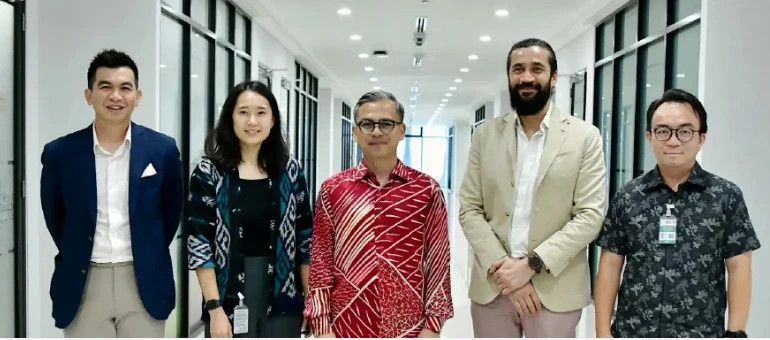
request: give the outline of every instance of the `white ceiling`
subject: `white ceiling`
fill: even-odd
[[[278,30],[288,34],[306,55],[297,56],[301,60],[307,60],[321,68],[317,75],[329,80],[341,88],[343,97],[351,106],[359,96],[377,86],[393,93],[405,106],[408,115],[414,113],[412,124],[426,124],[431,118],[447,92],[452,94],[443,111],[436,116],[434,124],[441,124],[471,119],[474,110],[506,86],[505,64],[508,51],[514,42],[529,37],[539,37],[549,42],[557,49],[593,26],[592,18],[614,0],[541,0],[535,1],[513,0],[432,0],[425,2],[421,0],[250,0],[239,2],[260,12],[252,18],[270,31]],[[416,47],[413,37],[416,26],[416,17],[427,17],[426,38],[422,47]],[[373,58],[359,59],[359,54],[385,49],[391,57],[384,59]],[[420,92],[414,108],[410,108],[410,89],[416,82]],[[414,53],[424,54],[422,67],[417,70],[412,67]],[[339,16],[336,11],[343,6],[353,11],[349,16]],[[494,16],[497,9],[506,9],[510,14],[506,17]],[[363,38],[355,42],[348,38],[356,33]],[[491,41],[483,42],[478,38],[483,35],[490,35]],[[467,58],[473,53],[480,58],[474,62]],[[375,71],[365,72],[365,66],[372,66]],[[469,68],[470,72],[460,73],[459,68]],[[455,78],[461,78],[463,83],[454,83]],[[374,76],[378,81],[369,81]]]

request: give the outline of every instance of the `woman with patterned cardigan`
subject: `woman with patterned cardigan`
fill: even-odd
[[[283,132],[277,102],[269,88],[260,82],[248,81],[235,86],[230,92],[216,126],[205,140],[205,156],[192,173],[187,208],[189,217],[186,223],[188,232],[188,268],[196,271],[203,297],[203,316],[207,337],[300,337],[303,321],[302,314],[307,285],[312,218],[306,181],[299,163],[289,155]],[[241,302],[240,293],[249,315],[243,319],[249,326],[234,328],[234,309]]]

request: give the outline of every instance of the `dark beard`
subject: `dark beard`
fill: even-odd
[[[509,84],[509,95],[512,109],[516,111],[517,114],[524,116],[534,115],[544,108],[551,96],[551,83],[549,79],[546,89],[543,89],[541,85],[537,83],[530,85],[526,85],[518,84],[512,87]],[[536,90],[536,92],[534,96],[530,98],[524,98],[518,93],[522,89],[527,89],[532,88]]]

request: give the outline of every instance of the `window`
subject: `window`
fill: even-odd
[[[475,111],[475,114],[474,123],[471,127],[471,135],[477,126],[484,122],[486,117],[485,110],[486,105],[483,105]]]
[[[342,137],[341,144],[342,148],[341,171],[354,166],[359,162],[358,155],[359,149],[353,137],[352,127],[355,124],[351,108],[346,104],[342,103],[341,135]]]
[[[571,103],[571,107],[570,111],[572,115],[580,119],[585,119],[586,93],[586,88],[587,84],[586,79],[586,71],[582,70],[575,73],[570,76],[570,81],[571,87],[570,91]]]
[[[700,26],[696,24],[688,27],[672,35],[670,47],[672,55],[673,63],[672,64],[673,68],[670,74],[673,88],[680,88],[697,95],[698,87],[698,63],[700,47]]]
[[[295,96],[295,105],[292,118],[289,119],[294,122],[295,139],[292,148],[292,153],[299,161],[306,174],[311,205],[314,204],[316,195],[316,161],[317,149],[316,145],[317,139],[317,123],[318,79],[301,64],[295,60],[295,84],[294,88]]]
[[[452,149],[454,137],[453,133],[454,129],[441,126],[431,126],[427,127],[408,127],[406,136],[403,142],[399,143],[397,150],[397,156],[407,165],[417,170],[425,173],[437,180],[442,188],[449,190],[451,187],[451,169]]]
[[[212,129],[235,79],[247,79],[250,71],[251,56],[249,51],[250,41],[250,18],[230,0],[162,0],[160,32],[161,42],[160,65],[160,130],[176,139],[181,152],[182,163],[187,178],[203,155],[204,142],[208,132]],[[202,331],[203,325],[200,321],[202,299],[196,276],[187,272],[186,231],[180,227],[178,238],[172,243],[171,250],[179,255],[172,258],[177,282],[177,307],[168,318],[166,337],[184,337]],[[240,18],[242,44],[238,47],[233,46],[236,16]],[[184,187],[186,197],[189,182],[185,181]],[[187,212],[183,211],[182,221],[186,220]]]
[[[646,112],[650,103],[661,96],[665,89],[681,88],[697,95],[700,33],[700,0],[632,0],[628,5],[606,19],[596,27],[596,47],[594,109],[594,123],[601,132],[607,170],[607,197],[612,197],[613,193],[632,179],[654,168],[657,163],[646,141]],[[598,249],[592,245],[589,249],[591,271],[594,277],[598,268]]]

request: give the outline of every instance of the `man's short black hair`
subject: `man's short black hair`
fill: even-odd
[[[661,98],[656,100],[651,103],[647,111],[647,115],[646,119],[647,123],[646,131],[651,131],[652,118],[656,110],[663,104],[667,102],[682,103],[688,104],[693,110],[700,123],[699,133],[707,133],[708,126],[707,125],[707,113],[704,107],[698,98],[692,94],[682,89],[670,89],[665,91]]]
[[[514,44],[509,52],[507,56],[506,73],[510,73],[511,61],[511,54],[514,50],[523,48],[527,48],[536,46],[548,50],[550,54],[549,60],[549,64],[551,69],[551,75],[556,74],[558,69],[556,57],[555,52],[549,43],[541,39],[533,38],[529,38],[520,41]]]
[[[95,75],[98,68],[102,67],[111,68],[128,67],[134,72],[134,85],[138,88],[138,77],[139,79],[138,69],[135,63],[130,56],[123,52],[112,49],[108,49],[100,52],[94,57],[89,66],[87,74],[88,88],[92,90],[95,80]]]

